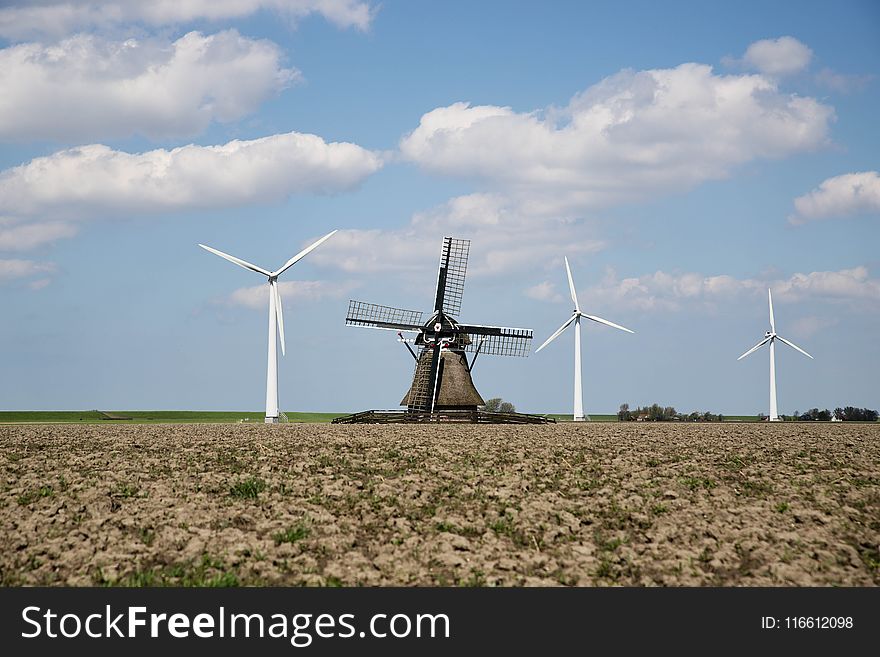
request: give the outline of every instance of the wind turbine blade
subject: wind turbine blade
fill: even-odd
[[[202,248],[246,269],[271,277],[271,273],[266,270],[240,259],[215,249],[202,244],[197,244]]]
[[[274,295],[276,312],[276,316],[279,332],[282,354],[285,355],[285,342],[283,316],[283,311],[280,292],[277,282],[273,280],[270,284]]]
[[[776,333],[775,326],[775,321],[773,309],[772,298],[771,290],[768,288],[769,315],[771,328],[771,332]]]
[[[554,333],[534,352],[537,353],[551,342],[557,337],[571,324],[577,319],[578,315],[575,313]]]
[[[811,355],[793,343],[780,336],[776,336],[780,341],[793,348],[810,358],[813,359]]]
[[[756,345],[740,356],[737,360],[740,360],[754,352],[772,339],[770,337],[766,337],[760,342]]]
[[[585,314],[579,312],[580,316],[581,316],[596,322],[624,331],[634,334],[634,331],[599,317]]]
[[[575,306],[575,310],[580,313],[578,301],[569,264],[567,257],[564,257],[565,264],[566,268],[568,281],[570,289],[570,294],[573,302]]]
[[[278,276],[319,246],[321,244],[327,240],[335,234],[338,230],[334,230],[307,247],[287,261],[281,268],[271,274],[273,276]]]

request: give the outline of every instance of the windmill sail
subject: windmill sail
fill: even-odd
[[[349,310],[345,321],[347,325],[358,326],[389,330],[411,330],[416,331],[422,328],[423,313],[419,311],[408,310],[358,301],[350,300]]]
[[[459,325],[460,330],[467,336],[465,351],[474,352],[480,347],[480,353],[490,355],[515,356],[524,357],[528,356],[533,335],[533,331],[529,329],[501,327],[473,325]]]
[[[443,242],[440,261],[435,298],[434,310],[456,317],[460,312],[468,261],[470,241],[446,237]]]

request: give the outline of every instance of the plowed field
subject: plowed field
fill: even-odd
[[[0,578],[5,585],[608,585],[880,585],[880,426],[835,424],[588,424],[527,427],[445,426],[217,425],[0,425],[0,466],[3,470],[0,528]]]

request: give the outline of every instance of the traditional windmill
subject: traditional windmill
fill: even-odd
[[[485,403],[473,383],[471,375],[478,354],[510,356],[528,356],[532,335],[532,329],[513,328],[459,323],[456,318],[460,312],[470,245],[470,241],[445,237],[443,241],[432,315],[424,322],[422,312],[367,303],[351,300],[346,320],[346,325],[396,331],[416,362],[412,384],[400,404],[407,407],[406,413],[368,411],[343,418],[339,421],[431,421],[439,419],[470,419],[474,421],[544,421],[543,417],[520,414],[502,414],[510,417],[498,418],[477,409]],[[402,332],[416,333],[415,338],[404,338]],[[421,351],[417,354],[409,344],[415,344]],[[466,352],[474,354],[469,363]]]

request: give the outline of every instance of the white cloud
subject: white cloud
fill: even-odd
[[[809,66],[813,54],[811,49],[795,38],[788,36],[784,36],[777,39],[768,39],[760,40],[749,45],[742,59],[743,64],[768,75],[775,76],[782,76],[801,72]]]
[[[807,274],[797,273],[786,279],[772,282],[774,297],[778,296],[781,300],[798,301],[809,299],[820,299],[866,301],[880,304],[880,280],[870,278],[867,268],[863,266],[845,270],[812,272]]]
[[[616,306],[646,310],[678,310],[683,302],[712,302],[728,298],[749,287],[747,282],[738,280],[728,275],[707,276],[697,273],[674,273],[659,271],[637,277],[619,278],[613,269],[609,269],[600,283],[587,289],[583,297]]]
[[[867,171],[841,175],[827,179],[812,191],[794,200],[796,212],[789,217],[789,223],[796,225],[806,223],[810,221],[861,214],[880,214],[880,174],[876,171]]]
[[[828,328],[835,326],[840,322],[836,317],[822,317],[813,315],[809,315],[794,320],[791,324],[791,335],[795,337],[808,338]]]
[[[110,1],[80,0],[38,0],[33,2],[10,2],[0,10],[0,36],[17,39],[45,36],[60,36],[87,29],[114,29],[133,24],[155,27],[184,24],[198,20],[218,21],[243,18],[263,9],[271,10],[294,22],[310,14],[319,14],[341,28],[353,27],[360,30],[367,30],[374,14],[369,2],[361,0],[117,0]]]
[[[735,166],[760,158],[778,158],[826,145],[829,124],[834,118],[834,109],[814,99],[781,92],[774,80],[761,75],[716,75],[708,65],[683,64],[675,68],[636,72],[625,70],[576,95],[564,109],[520,114],[509,108],[458,103],[433,110],[422,117],[419,126],[400,141],[401,154],[430,172],[478,181],[509,196],[525,213],[550,215],[578,211],[693,187],[701,182],[726,177]]]
[[[63,222],[28,223],[15,225],[6,225],[0,219],[0,251],[26,251],[57,240],[71,237],[77,233],[76,226]]]
[[[865,89],[874,78],[872,75],[865,75],[845,74],[837,73],[830,68],[824,67],[815,76],[815,80],[817,84],[838,93],[851,93]]]
[[[526,297],[541,301],[554,302],[561,302],[565,299],[557,292],[555,284],[548,281],[544,281],[535,285],[526,288],[524,291]]]
[[[123,42],[106,41],[91,35],[79,35],[50,46],[34,43],[11,46],[0,51],[0,140],[48,139],[73,140],[121,137],[137,134],[153,137],[190,136],[203,131],[212,121],[229,122],[256,111],[261,103],[300,77],[297,70],[281,66],[282,54],[277,46],[269,41],[248,39],[231,30],[212,35],[191,32],[173,42],[129,39]]]
[[[170,150],[161,149],[133,154],[114,150],[98,144],[64,150],[0,172],[0,205],[9,215],[0,225],[0,243],[11,249],[21,249],[73,234],[72,221],[94,218],[126,217],[134,215],[279,202],[295,193],[330,194],[352,189],[382,166],[379,156],[352,143],[327,143],[318,136],[291,132],[248,141],[235,140],[223,145],[209,146],[188,145]]]
[[[766,290],[771,287],[775,302],[811,302],[825,301],[880,305],[880,279],[871,278],[866,267],[860,266],[852,269],[798,273],[782,279],[760,278],[739,279],[727,275],[707,276],[697,273],[684,273],[659,271],[637,277],[619,278],[614,270],[609,269],[600,283],[586,290],[584,297],[618,307],[646,310],[675,311],[686,305],[718,309],[743,294],[766,300]]]
[[[52,273],[56,270],[56,266],[52,263],[41,263],[30,260],[10,259],[0,259],[0,283],[42,274]]]
[[[561,261],[562,254],[581,254],[592,253],[604,248],[604,242],[591,236],[588,224],[565,217],[545,217],[526,214],[499,195],[472,194],[454,198],[428,211],[415,214],[408,226],[397,230],[342,230],[318,252],[313,255],[315,261],[351,272],[434,270],[437,266],[441,236],[450,236],[472,240],[467,273],[478,276],[507,274],[544,267],[548,261]]]
[[[278,285],[282,300],[283,307],[288,308],[294,303],[316,301],[326,298],[342,298],[359,286],[360,282],[352,281],[333,282],[327,281],[279,281]],[[264,284],[251,287],[237,289],[228,297],[228,303],[255,309],[263,309],[267,307],[268,299],[268,285]]]

